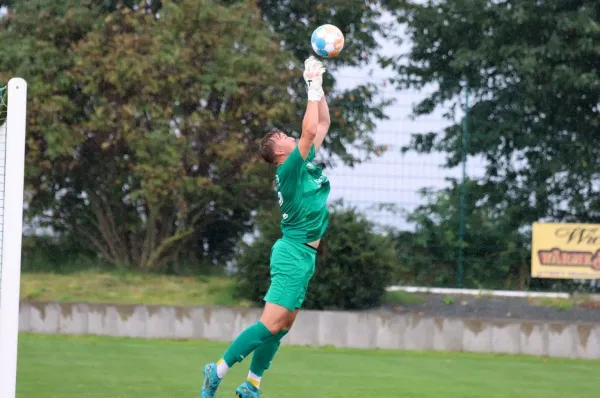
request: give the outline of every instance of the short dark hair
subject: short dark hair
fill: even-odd
[[[274,129],[267,133],[262,140],[260,146],[260,153],[263,159],[267,162],[273,164],[275,163],[275,138],[279,135],[284,133],[280,130]]]

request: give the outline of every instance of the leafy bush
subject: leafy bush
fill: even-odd
[[[331,211],[329,228],[320,245],[315,273],[311,281],[303,309],[367,309],[380,305],[393,270],[397,261],[391,240],[386,236],[377,234],[374,230],[374,225],[354,209],[344,209],[336,205]],[[237,259],[238,267],[238,295],[260,305],[269,285],[269,256],[272,245],[281,235],[279,227],[279,210],[264,213],[258,221],[258,236],[252,243],[243,245]]]
[[[65,272],[80,271],[86,269],[113,268],[115,267],[107,264],[95,253],[91,247],[81,245],[79,241],[71,239],[57,234],[53,236],[46,236],[24,235],[22,245],[22,261],[21,266],[23,272]]]

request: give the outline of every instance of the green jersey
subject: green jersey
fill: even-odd
[[[277,193],[282,216],[281,229],[284,237],[302,243],[309,243],[320,239],[324,234],[329,222],[329,215],[326,202],[330,191],[330,182],[321,168],[312,163],[315,156],[315,148],[313,144],[306,160],[303,159],[297,147],[291,152],[283,164],[279,165],[276,172]]]

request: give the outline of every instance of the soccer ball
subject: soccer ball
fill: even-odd
[[[314,51],[320,56],[328,58],[334,57],[338,55],[344,46],[344,36],[340,29],[333,25],[329,24],[324,24],[315,29],[311,38],[311,44]]]

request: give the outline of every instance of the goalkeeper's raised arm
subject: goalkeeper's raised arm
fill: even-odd
[[[323,75],[325,69],[320,61],[311,55],[305,62],[305,69],[303,75],[307,85],[307,94],[308,98],[307,105],[302,125],[302,133],[298,145],[299,151],[303,159],[307,158],[313,143],[317,150],[322,143],[329,126],[329,114],[322,85]],[[323,113],[327,114],[326,119]]]
[[[315,150],[318,150],[322,144],[329,130],[330,122],[331,124],[329,109],[327,101],[324,94],[319,102],[318,110],[319,119],[317,129],[317,133],[314,142]]]

